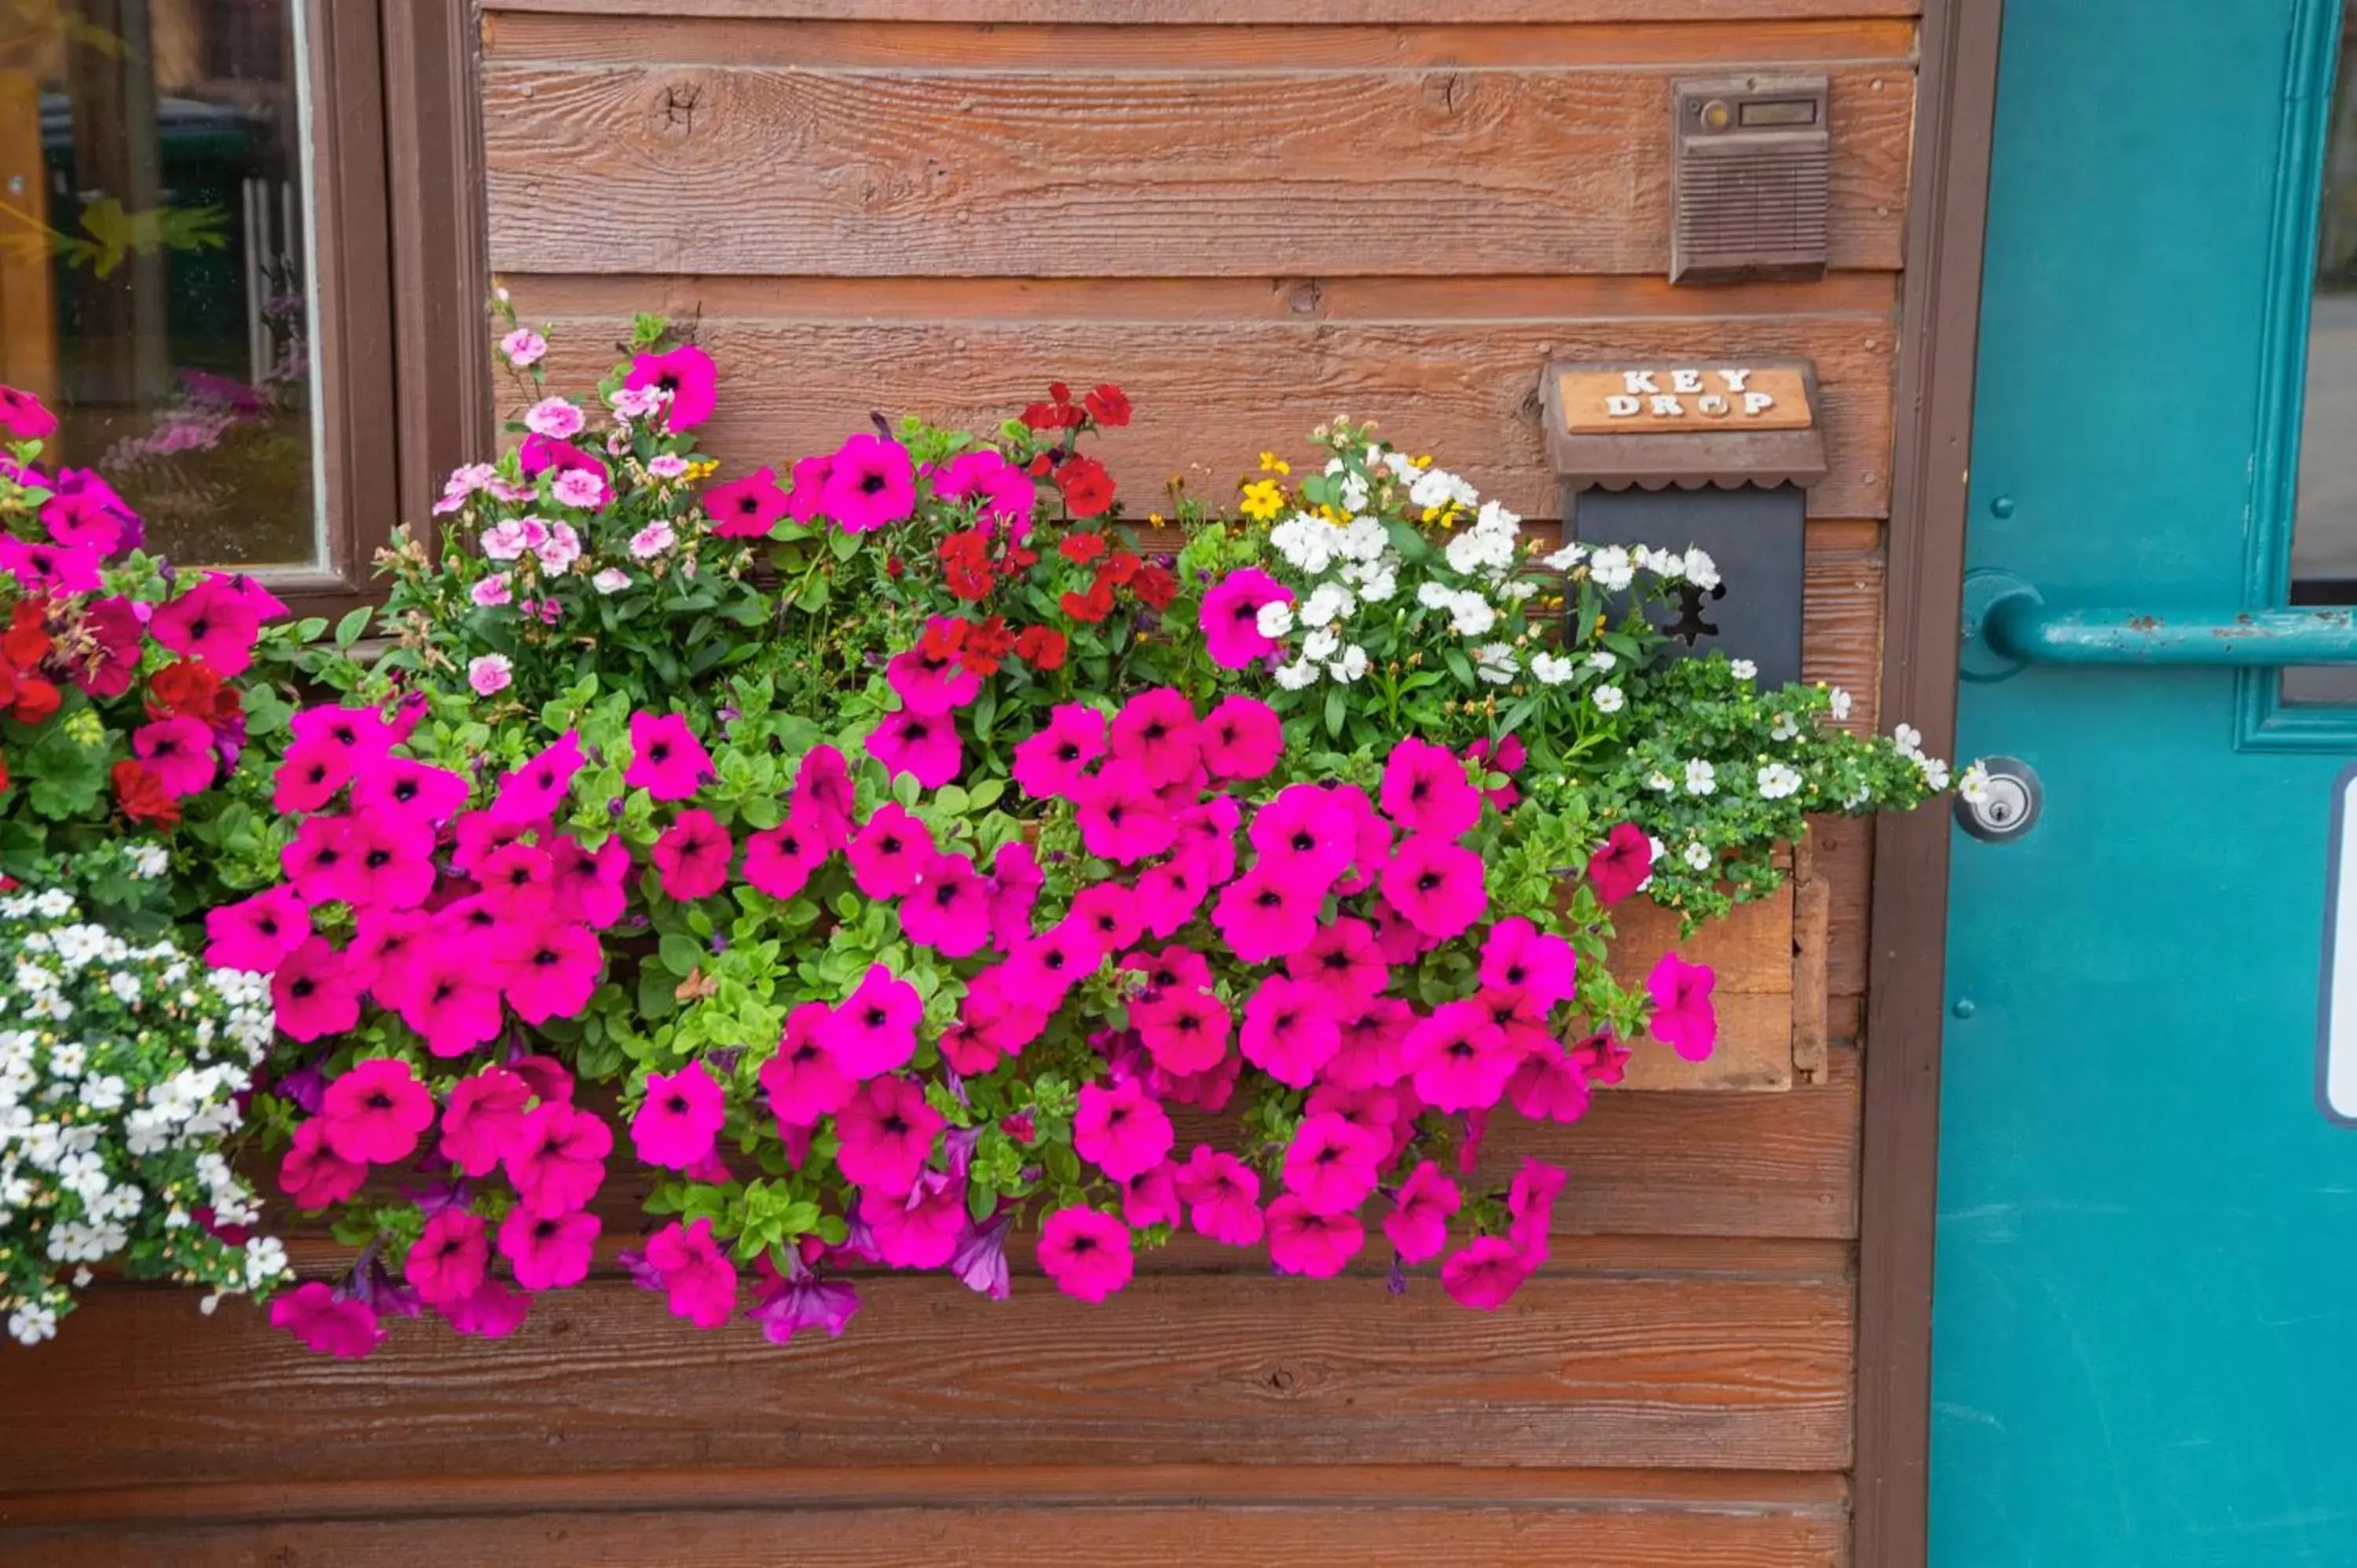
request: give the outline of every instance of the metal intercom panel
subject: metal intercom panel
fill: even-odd
[[[1763,278],[1821,277],[1827,264],[1830,156],[1827,82],[1824,77],[1754,77],[1680,81],[1674,84],[1672,283],[1724,283]]]

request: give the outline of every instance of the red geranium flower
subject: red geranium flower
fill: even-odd
[[[1084,595],[1068,592],[1060,596],[1060,603],[1065,613],[1076,620],[1092,624],[1103,621],[1114,608],[1114,596],[1109,585],[1099,580]]]
[[[1036,430],[1053,430],[1078,427],[1085,417],[1082,408],[1071,403],[1069,385],[1055,381],[1049,389],[1050,402],[1028,404],[1020,417],[1026,425]]]
[[[996,672],[1004,658],[1015,643],[1015,635],[1006,630],[1004,616],[992,616],[983,622],[968,624],[962,640],[960,660],[962,667],[976,674],[985,675]]]
[[[988,563],[988,539],[981,529],[969,529],[952,533],[943,540],[938,550],[945,569],[945,582],[954,596],[963,600],[977,601],[988,596],[996,583]]]
[[[1084,519],[1100,515],[1112,505],[1116,485],[1101,463],[1091,457],[1075,456],[1065,462],[1056,474],[1056,481],[1063,493],[1067,506],[1074,517]]]
[[[1103,554],[1107,546],[1103,536],[1092,532],[1075,532],[1067,536],[1059,546],[1059,551],[1066,559],[1077,564],[1085,564]]]
[[[1067,639],[1061,632],[1048,627],[1037,625],[1026,628],[1014,639],[1013,651],[1037,671],[1051,671],[1062,666],[1067,650]]]
[[[61,694],[56,686],[47,680],[33,676],[16,678],[10,715],[18,722],[29,725],[39,725],[56,713],[61,703]]]
[[[221,676],[209,666],[197,660],[179,660],[157,671],[149,681],[148,709],[151,717],[178,716],[209,717],[214,710],[216,697],[221,689]]]
[[[16,671],[27,671],[38,664],[51,651],[52,642],[45,628],[48,600],[37,597],[22,600],[16,606],[8,632],[0,635],[0,657]]]
[[[1167,608],[1176,596],[1178,583],[1173,574],[1159,565],[1147,564],[1141,567],[1132,585],[1133,590],[1141,601],[1157,610]]]
[[[1110,427],[1123,426],[1129,423],[1132,413],[1132,405],[1121,388],[1112,383],[1100,383],[1084,400],[1087,411],[1100,425]]]
[[[177,825],[180,814],[177,801],[167,792],[158,775],[145,764],[131,757],[115,762],[110,775],[116,799],[126,818],[135,822],[146,822],[167,831]]]
[[[1125,585],[1132,582],[1142,565],[1140,558],[1130,551],[1116,551],[1097,565],[1097,574],[1100,579],[1116,585]]]

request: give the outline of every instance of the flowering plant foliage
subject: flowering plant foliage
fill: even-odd
[[[1479,1148],[1494,1112],[1574,1122],[1639,1045],[1704,1058],[1717,1037],[1710,972],[1667,954],[1633,993],[1605,966],[1612,907],[1648,889],[1701,917],[1772,885],[1765,850],[1811,810],[1910,805],[1943,780],[1914,749],[1825,728],[1832,693],[1760,693],[1725,658],[1674,659],[1643,615],[1647,593],[1707,560],[1555,554],[1459,482],[1344,424],[1320,433],[1327,468],[1288,489],[1280,470],[1246,487],[1240,523],[1202,520],[1175,558],[1142,546],[1084,438],[1131,417],[1119,389],[1061,387],[986,437],[910,423],[859,435],[742,492],[655,475],[712,409],[709,360],[648,327],[608,386],[611,427],[583,447],[587,415],[535,403],[517,455],[454,478],[445,550],[396,556],[395,657],[313,661],[341,700],[298,714],[278,777],[284,880],[208,916],[210,962],[271,974],[283,1051],[258,1114],[284,1143],[280,1185],[362,1251],[349,1277],[283,1294],[273,1315],[318,1350],[366,1354],[392,1315],[435,1314],[467,1334],[511,1331],[535,1294],[583,1280],[613,1212],[597,1199],[621,1153],[651,1176],[651,1227],[620,1259],[675,1315],[706,1327],[748,1316],[773,1340],[845,1326],[862,1268],[944,1269],[987,1296],[1009,1291],[1008,1237],[1035,1227],[1037,1263],[1068,1294],[1098,1301],[1178,1231],[1266,1251],[1281,1273],[1336,1275],[1382,1230],[1398,1287],[1427,1262],[1458,1301],[1494,1308],[1544,1262],[1561,1171],[1538,1163],[1485,1180]],[[679,609],[677,573],[619,564],[658,522],[718,599]],[[776,605],[737,615],[747,564],[704,551],[734,537],[766,540]],[[584,634],[606,572],[630,573],[639,609]],[[511,364],[537,365],[546,338],[516,324],[501,344]]]
[[[277,1239],[246,1235],[260,1209],[222,1151],[242,1121],[242,1098],[271,1044],[273,1026],[267,983],[253,974],[204,968],[170,936],[135,944],[87,918],[70,892],[53,887],[0,894],[0,1311],[10,1337],[29,1346],[51,1336],[92,1263],[117,1262],[128,1274],[204,1284],[219,1294],[269,1291],[285,1275],[285,1251]],[[137,882],[159,879],[167,858],[160,847],[144,845],[91,851],[113,876]]]

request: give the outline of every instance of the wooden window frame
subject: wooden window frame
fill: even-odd
[[[488,446],[493,394],[484,338],[489,274],[476,58],[479,36],[471,0],[296,0],[302,8],[310,112],[314,303],[323,501],[322,559],[308,567],[254,571],[298,616],[336,615],[377,598],[372,561],[400,521],[425,517],[446,472]]]

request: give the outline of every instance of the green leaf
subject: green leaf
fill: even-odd
[[[363,634],[373,613],[372,607],[361,606],[349,612],[337,623],[334,639],[335,644],[339,650],[348,650]]]
[[[1329,684],[1324,705],[1325,725],[1329,736],[1339,738],[1341,735],[1348,712],[1348,690],[1342,684]]]

